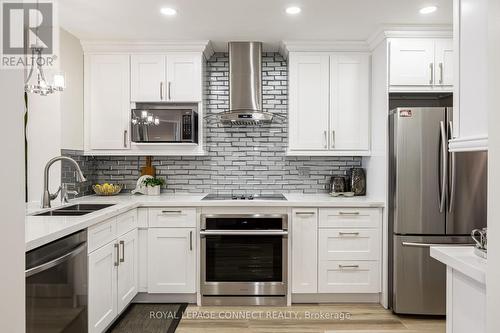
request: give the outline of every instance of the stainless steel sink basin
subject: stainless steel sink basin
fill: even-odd
[[[106,208],[114,205],[112,204],[85,204],[81,203],[83,204],[77,204],[60,208],[56,209],[56,211],[95,211]]]
[[[36,214],[33,216],[79,216],[88,214],[114,205],[115,204],[76,204],[70,206],[59,208],[54,210]]]

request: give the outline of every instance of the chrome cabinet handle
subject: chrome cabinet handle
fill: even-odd
[[[163,100],[163,81],[161,81],[160,84],[160,100]]]
[[[160,213],[165,214],[181,214],[182,212],[182,210],[162,210],[162,212]]]
[[[169,80],[168,85],[168,100],[171,100],[171,83]]]
[[[128,131],[126,130],[124,130],[123,137],[123,147],[126,148],[127,148],[127,141]]]
[[[345,235],[359,236],[360,233],[358,232],[339,232],[339,236],[347,236]]]
[[[343,265],[339,264],[338,266],[340,269],[349,268],[359,268],[359,265]]]
[[[441,146],[440,148],[441,152],[442,163],[440,172],[441,174],[441,187],[439,195],[439,211],[442,213],[444,209],[447,189],[446,190],[447,180],[447,171],[448,167],[447,150],[447,139],[445,125],[443,121],[440,122]]]
[[[122,262],[126,261],[125,260],[125,251],[124,242],[122,239],[119,243],[120,246],[121,244],[121,257],[119,261]]]
[[[331,141],[331,147],[334,148],[335,146],[335,130],[332,130]]]
[[[295,212],[296,215],[313,215],[316,213],[314,212]]]
[[[347,212],[341,211],[340,210],[339,215],[360,215],[360,212]]]
[[[325,130],[323,134],[324,149],[325,148],[327,148],[328,141],[327,138],[327,131]]]
[[[194,232],[190,231],[190,251],[194,250],[193,249],[193,245],[192,238],[193,233]]]
[[[432,63],[430,63],[430,72],[431,74],[429,83],[432,84],[434,83],[434,64]]]
[[[443,84],[444,81],[443,76],[443,63],[441,63],[443,62],[439,63],[440,77],[439,84]]]
[[[116,260],[114,264],[115,267],[119,266],[119,244],[117,243],[115,243],[114,246],[116,253]]]

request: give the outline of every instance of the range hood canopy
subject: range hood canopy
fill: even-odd
[[[273,114],[263,111],[262,104],[262,42],[228,42],[229,56],[229,111],[221,113],[219,117],[221,123],[235,125],[254,125],[268,123],[272,122]]]

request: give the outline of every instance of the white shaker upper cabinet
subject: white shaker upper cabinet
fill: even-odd
[[[102,55],[89,55],[85,57],[85,72],[86,76],[85,85],[85,139],[86,150],[98,150],[102,149],[115,150],[129,149],[130,86],[129,55]]]
[[[186,102],[201,101],[202,86],[201,77],[202,76],[201,72],[202,54],[176,54],[172,53],[167,56],[167,100],[175,102]]]
[[[452,86],[453,84],[454,63],[453,58],[453,39],[440,39],[435,41],[435,80],[435,84],[445,86]]]
[[[422,39],[406,38],[404,39],[395,39],[390,41],[390,84],[393,86],[425,86],[432,85],[434,80],[434,40],[430,39]]]
[[[165,55],[131,55],[131,98],[132,102],[156,102],[160,101],[169,102],[200,102],[202,93],[202,75],[201,68],[203,56],[201,53],[177,53],[173,52]]]
[[[330,55],[330,125],[329,146],[331,150],[342,151],[369,151],[369,124],[370,120],[369,109],[369,80],[370,76],[369,71],[369,54],[348,54]]]
[[[489,45],[488,36],[488,0],[454,0],[454,39],[458,53],[455,58],[455,77],[459,77],[459,82],[455,87],[453,117],[453,138],[450,142],[450,150],[456,152],[463,151],[488,150],[488,108],[487,104],[488,78],[488,49]]]
[[[289,150],[310,151],[325,151],[328,149],[329,95],[329,54],[302,53],[289,54],[289,74],[290,78],[289,89]]]
[[[131,101],[148,101],[153,102],[165,100],[165,75],[166,71],[165,64],[165,56],[161,55],[131,55]]]

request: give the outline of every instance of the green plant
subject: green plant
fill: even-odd
[[[148,178],[142,181],[145,186],[153,187],[157,186],[161,186],[165,185],[165,181],[163,178],[159,178],[153,177],[155,178]]]

